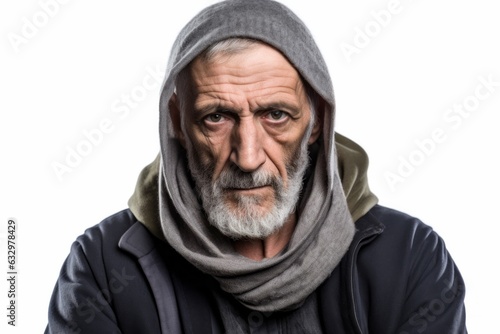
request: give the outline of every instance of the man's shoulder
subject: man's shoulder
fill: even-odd
[[[122,235],[134,224],[138,221],[133,215],[129,209],[124,209],[104,219],[99,223],[91,227],[86,229],[84,233],[77,238],[77,242],[84,244],[91,242],[92,243],[106,239],[106,241],[119,240]]]
[[[119,253],[123,253],[120,246],[120,241],[128,232],[136,227],[141,228],[142,226],[129,209],[125,209],[106,218],[99,223],[85,230],[83,234],[78,237],[73,244],[72,249],[74,251],[78,249],[84,253],[87,257],[98,256],[102,256],[105,254],[111,255]]]
[[[360,223],[358,230],[359,245],[363,245],[359,253],[359,259],[364,266],[370,267],[374,266],[378,271],[381,263],[389,269],[391,268],[399,270],[403,267],[412,265],[417,262],[425,261],[429,261],[443,256],[446,257],[446,247],[442,238],[434,231],[432,227],[421,221],[421,220],[403,212],[377,205],[356,223]],[[371,232],[372,238],[367,242],[363,242],[363,231],[369,236],[371,235],[365,232],[374,226],[378,228],[377,233]]]
[[[356,244],[363,245],[359,255],[366,260],[366,264],[369,266],[378,261],[373,261],[374,258],[383,258],[386,264],[392,263],[397,266],[401,266],[401,261],[405,261],[417,258],[427,258],[439,253],[439,249],[445,249],[445,244],[441,237],[434,231],[432,227],[423,222],[419,219],[403,212],[382,206],[376,205],[364,216],[357,221],[356,226],[358,230]],[[391,258],[395,261],[386,261]]]
[[[420,219],[406,213],[394,209],[379,205],[375,205],[371,210],[356,223],[362,228],[377,226],[380,230],[382,235],[389,235],[392,237],[396,235],[403,236],[405,235],[410,236],[415,235],[428,236],[435,233],[432,227],[421,221]]]

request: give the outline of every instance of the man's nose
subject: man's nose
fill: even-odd
[[[253,117],[246,119],[240,119],[239,123],[233,128],[233,131],[231,141],[232,150],[230,158],[231,162],[238,166],[243,172],[251,172],[256,170],[266,162],[266,154],[263,145],[263,131],[258,123]]]

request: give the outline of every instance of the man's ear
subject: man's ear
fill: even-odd
[[[319,137],[321,133],[322,129],[323,120],[325,107],[325,103],[323,99],[322,98],[318,96],[318,102],[316,108],[315,123],[312,130],[311,135],[308,142],[309,145],[313,144]]]
[[[179,99],[175,93],[173,93],[170,99],[168,104],[169,108],[170,116],[175,134],[175,136],[183,147],[186,148],[185,141],[185,135],[182,129],[181,121],[181,112],[179,103]]]

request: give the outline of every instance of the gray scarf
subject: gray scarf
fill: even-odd
[[[179,146],[176,156],[171,158],[167,164],[168,170],[161,172],[159,180],[160,196],[160,214],[163,232],[168,243],[198,269],[213,276],[220,284],[221,288],[232,295],[245,306],[253,310],[264,312],[293,309],[298,307],[329,275],[338,264],[348,248],[353,237],[355,230],[338,177],[334,178],[334,189],[327,189],[323,149],[319,152],[315,166],[314,174],[305,190],[304,199],[300,207],[300,216],[292,238],[284,251],[273,258],[257,261],[243,257],[234,251],[231,241],[208,223],[190,181],[184,159],[185,154]],[[169,197],[164,182],[165,175],[176,175],[176,185],[171,187]],[[185,207],[173,209],[170,196],[182,199]]]

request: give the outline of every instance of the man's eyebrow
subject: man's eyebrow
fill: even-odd
[[[224,111],[229,112],[237,113],[242,110],[240,109],[236,109],[232,107],[226,106],[220,103],[207,103],[209,104],[205,104],[200,107],[195,106],[193,111],[197,114],[202,115],[210,113],[219,111],[220,112]]]
[[[299,105],[285,101],[274,101],[276,102],[262,103],[257,107],[251,110],[253,113],[269,111],[276,110],[281,110],[286,111],[294,115],[299,114],[301,109]],[[215,112],[226,112],[238,114],[243,110],[240,108],[236,108],[219,103],[208,103],[199,107],[195,106],[194,108],[194,112],[199,115],[203,115]]]
[[[252,111],[255,112],[259,112],[275,110],[280,110],[287,111],[293,114],[298,114],[300,111],[300,106],[296,104],[287,102],[288,101],[278,101],[276,102],[264,103],[254,110]]]

